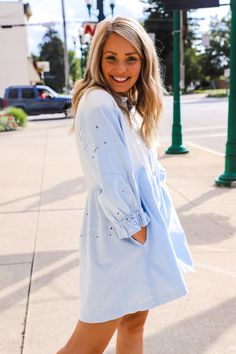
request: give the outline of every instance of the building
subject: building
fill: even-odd
[[[29,55],[28,46],[28,33],[26,24],[32,13],[29,4],[25,4],[21,1],[16,2],[4,1],[0,3],[0,43],[1,47],[0,64],[0,97],[3,96],[5,88],[11,85],[26,85],[33,84],[40,81],[40,77],[34,67],[32,60]]]

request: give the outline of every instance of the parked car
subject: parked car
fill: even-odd
[[[49,114],[58,113],[64,113],[68,117],[70,116],[71,96],[67,95],[61,95],[56,92],[48,86],[38,85],[33,86],[11,86],[5,89],[3,104],[3,107],[14,106],[22,109],[29,115]]]

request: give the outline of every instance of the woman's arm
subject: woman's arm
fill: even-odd
[[[98,202],[102,208],[107,219],[111,222],[120,238],[128,238],[137,233],[150,222],[150,218],[142,207],[139,190],[133,165],[130,158],[121,124],[118,110],[111,95],[102,90],[94,90],[87,94],[83,102],[79,106],[76,120],[77,130],[81,140],[84,153],[94,179],[99,187],[97,197]],[[143,234],[143,230],[137,237]]]

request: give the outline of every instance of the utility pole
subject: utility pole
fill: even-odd
[[[226,147],[225,168],[224,173],[217,177],[215,181],[217,186],[222,186],[231,187],[236,180],[236,0],[231,0],[231,23],[230,46],[230,82],[229,91],[230,89],[228,108],[228,130]]]
[[[61,0],[62,9],[63,23],[64,44],[64,67],[65,79],[65,83],[66,93],[68,93],[70,92],[69,75],[69,65],[67,47],[67,37],[66,28],[65,11],[64,0]]]

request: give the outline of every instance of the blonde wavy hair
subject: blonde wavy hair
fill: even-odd
[[[95,88],[100,88],[106,90],[113,96],[121,110],[125,113],[130,123],[131,122],[128,109],[124,107],[118,94],[113,91],[106,81],[101,68],[101,63],[103,51],[103,46],[111,33],[116,33],[131,43],[142,60],[142,64],[139,77],[135,85],[128,91],[128,101],[131,105],[135,105],[135,109],[142,116],[142,123],[140,133],[145,143],[150,147],[155,146],[157,142],[157,133],[158,123],[163,111],[163,94],[165,93],[160,72],[160,66],[155,47],[151,39],[143,28],[139,23],[132,19],[124,17],[117,17],[112,19],[100,22],[97,26],[95,34],[92,40],[88,56],[86,70],[83,78],[75,84],[72,102],[72,114],[75,118],[78,105],[83,94]],[[75,122],[71,131],[74,131]]]

